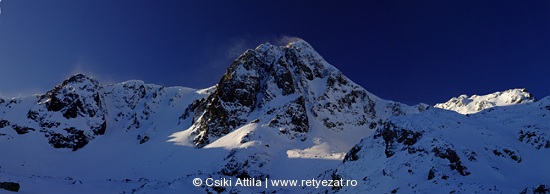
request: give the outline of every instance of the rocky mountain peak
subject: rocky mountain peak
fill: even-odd
[[[435,107],[445,109],[452,110],[462,114],[469,114],[476,113],[485,109],[497,106],[505,106],[518,104],[529,103],[537,100],[524,88],[520,88],[518,89],[512,89],[500,92],[495,92],[490,94],[484,95],[476,95],[468,96],[464,94],[457,97],[453,97],[448,101],[444,103],[439,103],[435,105]]]
[[[393,115],[405,114],[403,108],[407,109],[406,105],[402,106],[398,103],[384,101],[380,104],[378,112],[376,107],[377,101],[383,101],[365,90],[347,78],[337,69],[324,60],[307,42],[301,40],[282,46],[276,46],[266,43],[246,52],[240,56],[230,65],[217,85],[216,91],[204,99],[189,106],[188,111],[194,112],[194,124],[191,128],[196,136],[193,143],[201,147],[251,121],[250,115],[269,115],[265,124],[275,128],[286,128],[294,133],[291,138],[303,139],[309,128],[310,119],[320,120],[326,127],[335,130],[343,130],[345,125],[364,125],[369,121],[373,121]]]
[[[66,83],[79,83],[90,82],[99,85],[99,83],[95,78],[82,74],[83,73],[79,73],[71,76],[62,83],[68,84]]]
[[[65,80],[54,88],[41,97],[39,101],[43,101],[49,111],[59,111],[64,108],[67,108],[69,105],[80,106],[83,104],[95,104],[90,108],[94,110],[93,111],[97,110],[101,100],[98,92],[103,86],[94,78],[87,76],[83,74],[77,74],[72,76]],[[76,114],[69,114],[71,115],[66,117],[76,117]],[[72,106],[68,109],[75,109],[77,108]],[[70,111],[75,112],[76,110]]]

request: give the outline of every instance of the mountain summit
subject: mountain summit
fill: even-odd
[[[254,50],[248,50],[231,64],[219,82],[215,91],[208,97],[191,105],[187,111],[194,112],[193,117],[195,122],[191,128],[195,136],[193,143],[200,147],[204,146],[242,126],[254,120],[264,123],[273,128],[278,128],[290,137],[305,140],[310,129],[311,118],[321,122],[324,127],[333,130],[343,130],[349,125],[360,126],[396,115],[400,115],[410,112],[419,112],[418,108],[410,108],[403,104],[386,101],[379,98],[368,92],[347,78],[337,69],[325,61],[307,42],[301,40],[282,47],[275,46],[268,43],[260,45]],[[428,107],[423,105],[420,110]]]

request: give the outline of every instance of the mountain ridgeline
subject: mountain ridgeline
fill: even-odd
[[[0,155],[5,156],[0,162],[0,182],[16,182],[19,190],[29,193],[81,191],[94,185],[96,192],[143,193],[198,193],[275,192],[342,193],[451,192],[542,193],[550,191],[550,170],[544,162],[550,160],[550,98],[536,99],[524,89],[514,89],[481,96],[459,96],[433,107],[425,104],[412,106],[379,98],[353,82],[326,61],[306,41],[301,40],[282,46],[276,46],[266,43],[247,51],[232,62],[216,86],[200,90],[182,87],[165,87],[134,80],[113,84],[103,84],[94,78],[81,74],[74,75],[44,94],[0,100]],[[352,187],[286,187],[258,188],[252,187],[191,185],[193,179],[291,179],[356,180],[359,185]]]

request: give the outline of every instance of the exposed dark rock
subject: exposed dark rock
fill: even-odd
[[[467,151],[462,152],[466,155],[466,156],[469,161],[477,161],[476,157],[478,157],[477,153],[476,152],[467,150]]]
[[[391,193],[393,194],[394,193],[398,193],[396,192],[400,189],[398,188],[396,188],[392,190]]]
[[[355,145],[346,155],[343,160],[343,164],[344,163],[348,161],[355,161],[359,159],[359,155],[356,154],[361,150],[361,146],[358,144],[359,145]]]
[[[389,122],[384,122],[381,128],[383,129],[378,128],[376,134],[375,132],[374,138],[382,137],[384,139],[386,148],[385,153],[388,158],[394,155],[396,147],[395,142],[402,144],[405,149],[409,149],[411,151],[415,151],[415,149],[411,147],[413,145],[421,138],[422,134],[421,132],[415,132],[411,130],[401,129],[395,129],[397,128],[393,123]]]
[[[48,111],[52,111],[56,112],[62,110],[65,105],[62,101],[55,96],[53,95],[51,95],[49,101],[45,103]]]
[[[20,185],[19,183],[11,182],[0,182],[0,188],[10,191],[17,192],[20,190]]]
[[[63,129],[70,134],[66,136],[59,133],[55,133],[51,132],[46,134],[46,136],[49,140],[49,144],[50,144],[55,148],[71,148],[73,152],[85,146],[89,141],[88,137],[84,134],[84,131],[71,127],[72,128],[67,128]]]
[[[331,179],[336,182],[337,181],[342,180],[342,177],[341,176],[337,174],[337,171],[333,171],[331,175]],[[334,190],[338,191],[339,190],[344,186],[342,185],[334,184],[331,189]]]
[[[507,158],[509,157],[511,159],[517,162],[517,163],[521,163],[522,161],[521,157],[520,157],[518,152],[516,151],[511,150],[507,148],[503,148],[502,151],[502,152],[497,149],[493,150],[493,154],[500,157]]]
[[[143,136],[139,135],[138,134],[137,139],[139,141],[139,145],[140,144],[146,143],[149,139],[149,136],[145,135]]]
[[[248,132],[247,134],[242,137],[240,143],[243,144],[250,141],[251,137],[254,133],[255,132]]]
[[[535,189],[534,188],[533,193],[538,194],[546,194],[550,193],[550,186],[549,186],[542,184],[540,185]]]
[[[39,123],[41,128],[51,128],[60,126],[60,123],[58,122],[48,121],[50,122],[41,122]]]
[[[428,173],[428,180],[432,180],[435,176],[435,172],[434,168],[431,168]]]
[[[526,188],[519,193],[521,194],[523,194],[532,193],[528,191],[532,191],[533,194],[550,194],[550,186],[544,184],[540,184],[540,185],[530,188]]]
[[[497,150],[493,150],[494,155],[499,156],[503,156],[502,152],[501,152]]]
[[[3,128],[10,125],[10,122],[6,120],[0,120],[0,128]]]
[[[460,158],[455,151],[450,148],[444,149],[444,151],[441,150],[441,148],[435,148],[431,151],[435,154],[434,155],[443,159],[447,159],[450,162],[449,167],[453,170],[457,170],[462,176],[466,176],[470,174],[472,174],[471,173],[467,171],[467,167],[462,165],[462,163],[460,160]]]
[[[391,109],[392,113],[392,115],[397,116],[403,115],[405,114],[402,109],[400,104],[398,103],[391,103],[387,105],[387,108]]]
[[[102,124],[99,126],[93,129],[94,135],[103,135],[105,133],[107,126],[107,122],[105,121],[104,120],[103,124]],[[106,118],[102,119],[105,120],[105,119]]]
[[[35,121],[37,120],[39,113],[35,111],[29,110],[27,114],[27,118]]]
[[[521,157],[517,154],[517,151],[513,151],[509,149],[505,148],[503,150],[510,158],[518,163],[521,163],[522,161]]]
[[[369,129],[375,129],[377,126],[378,125],[374,122],[373,122],[369,124]]]
[[[73,103],[69,105],[69,106],[63,115],[64,117],[68,119],[71,118],[75,118],[78,116],[79,110],[82,111],[84,111],[84,108],[82,107],[82,103],[79,98],[78,100],[77,98],[76,102]],[[92,116],[93,118],[93,115],[89,115]]]
[[[188,116],[189,118],[190,113],[195,112],[200,112],[204,111],[205,107],[206,107],[206,103],[204,103],[206,99],[207,98],[201,98],[203,99],[195,100],[186,108],[184,112],[180,118],[181,119],[186,119]],[[193,122],[195,119],[197,118],[193,118]]]
[[[385,154],[388,158],[394,155],[395,153],[392,147],[394,143],[394,138],[396,137],[396,133],[391,129],[390,128],[394,124],[390,123],[384,123],[384,129],[379,133],[375,134],[375,138],[380,136],[384,139],[386,148],[385,149]]]
[[[226,188],[224,187],[217,186],[213,186],[212,189],[217,192],[220,193],[227,191],[226,190]]]
[[[291,102],[280,108],[279,112],[274,119],[271,120],[268,125],[271,127],[287,128],[288,130],[280,131],[288,135],[291,139],[298,138],[305,140],[305,136],[303,135],[309,131],[309,121],[306,110],[305,105],[305,101],[303,97],[299,97],[299,98]]]
[[[532,146],[537,149],[546,148],[544,149],[549,149],[550,147],[550,135],[549,135],[543,130],[534,127],[534,129],[520,130],[518,133],[519,141],[523,142]],[[528,126],[528,128],[533,128],[530,126]]]
[[[12,125],[12,127],[19,135],[28,133],[30,131],[35,131],[35,129],[30,127],[15,125],[16,124]]]

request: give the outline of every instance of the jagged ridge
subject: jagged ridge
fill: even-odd
[[[469,97],[464,94],[457,97],[453,97],[448,101],[444,103],[439,103],[435,105],[436,108],[440,108],[445,109],[452,110],[462,114],[469,114],[476,113],[485,109],[497,106],[506,106],[518,104],[529,103],[537,100],[524,88],[519,89],[512,89],[501,92],[496,92],[491,94],[483,95],[473,95]]]

